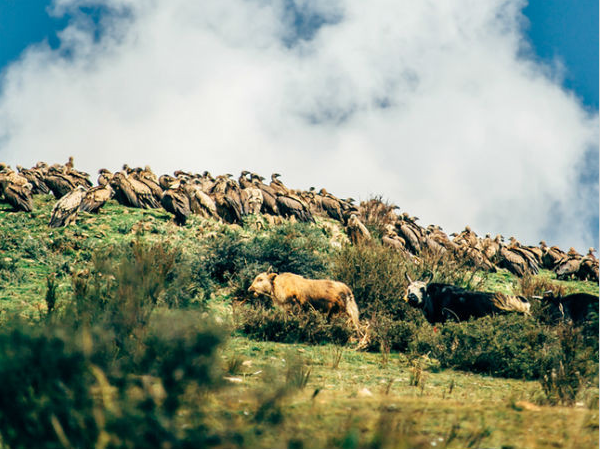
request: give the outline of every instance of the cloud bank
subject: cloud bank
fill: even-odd
[[[3,74],[0,95],[0,160],[29,166],[39,160],[63,162],[72,154],[78,167],[95,173],[99,168],[149,164],[159,174],[177,169],[233,174],[247,168],[266,175],[277,170],[286,184],[296,188],[323,187],[342,197],[365,199],[378,193],[421,219],[422,224],[437,223],[449,232],[461,230],[468,223],[477,233],[501,233],[535,245],[542,237],[551,243],[582,250],[598,243],[598,178],[582,179],[590,160],[597,165],[598,115],[584,110],[576,97],[562,88],[556,70],[536,64],[523,38],[522,0],[401,1],[233,0],[55,0],[53,14],[70,14],[70,25],[60,33],[61,47],[52,50],[45,42],[30,47]]]

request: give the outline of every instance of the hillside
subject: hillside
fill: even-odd
[[[126,208],[112,199],[96,214],[81,213],[74,225],[50,230],[48,224],[55,199],[49,195],[35,195],[33,213],[12,212],[8,206],[0,206],[0,317],[6,329],[1,344],[25,344],[9,332],[19,316],[45,332],[44,341],[63,341],[76,352],[83,322],[97,323],[118,339],[121,323],[134,318],[123,334],[144,345],[118,344],[118,369],[95,353],[111,347],[103,333],[91,335],[96,349],[81,352],[105,375],[93,374],[92,391],[103,385],[122,394],[96,403],[95,422],[111,444],[148,444],[148,434],[124,436],[119,426],[136,420],[141,411],[164,432],[153,436],[181,448],[182,441],[205,441],[188,429],[210,428],[203,436],[215,447],[549,447],[596,447],[598,431],[597,397],[597,320],[573,333],[549,322],[542,304],[533,299],[534,318],[507,315],[466,322],[432,326],[402,301],[407,283],[403,276],[433,272],[437,279],[479,290],[536,296],[549,287],[557,291],[598,293],[598,285],[589,281],[559,281],[551,271],[519,279],[504,268],[490,274],[460,260],[422,256],[418,261],[382,246],[377,237],[369,244],[349,245],[343,226],[331,219],[317,218],[314,224],[288,222],[270,225],[265,219],[249,215],[241,225],[227,225],[191,214],[184,226],[177,226],[165,210]],[[255,275],[269,266],[314,277],[334,277],[352,285],[370,341],[361,351],[351,327],[341,317],[328,322],[316,312],[296,310],[296,317],[270,308],[245,292]],[[174,351],[181,363],[196,352],[186,329],[206,326],[205,321],[215,321],[220,343],[205,361],[210,371],[187,371],[184,365],[173,416],[160,397],[170,397],[170,377],[177,369],[145,368],[142,362],[154,345],[163,349],[151,356],[158,360]],[[54,410],[68,435],[77,434],[70,413],[85,413],[72,404],[65,410]],[[58,438],[59,447],[72,445],[49,420],[48,441]],[[125,381],[129,371],[151,376],[135,389]],[[560,365],[568,368],[552,383],[543,379]],[[4,375],[19,364],[10,358],[0,358]],[[22,406],[38,411],[35,396]],[[74,340],[46,327],[65,329]],[[151,409],[143,408],[148,397],[156,404]],[[119,289],[126,279],[134,291]],[[184,342],[179,349],[170,348],[174,341]],[[56,299],[52,313],[47,306]]]

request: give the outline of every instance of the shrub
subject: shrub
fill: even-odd
[[[396,319],[404,319],[411,308],[402,299],[407,287],[405,276],[411,265],[406,256],[377,244],[369,245],[347,245],[333,255],[331,274],[334,279],[346,283],[352,290],[362,318],[368,318],[377,314],[386,314]]]
[[[73,300],[65,315],[71,319],[75,327],[101,323],[114,333],[118,347],[123,349],[128,344],[138,345],[148,323],[150,315],[159,303],[171,306],[189,303],[195,291],[191,278],[185,268],[186,264],[177,264],[181,255],[179,251],[163,243],[150,244],[139,240],[134,240],[127,244],[112,246],[97,251],[93,254],[91,268],[76,273],[72,276],[73,288]]]
[[[530,318],[513,314],[489,316],[460,323],[451,322],[434,327],[434,332],[429,333],[419,332],[414,341],[409,345],[410,349],[418,353],[431,352],[432,356],[438,359],[442,366],[506,377],[534,379],[539,378],[543,371],[543,367],[555,359],[560,351],[560,346],[556,334],[548,327],[542,326]]]
[[[596,343],[596,349],[585,344],[584,337],[581,329],[572,326],[560,324],[555,330],[560,348],[555,357],[542,366],[542,375],[540,381],[543,390],[549,403],[554,404],[564,404],[569,405],[573,404],[580,391],[591,384],[597,385],[598,381],[598,356]]]
[[[235,314],[238,329],[249,337],[263,341],[271,341],[289,343],[298,343],[321,344],[331,343],[341,345],[345,345],[355,333],[354,328],[348,323],[346,318],[341,316],[333,317],[329,323],[323,314],[311,309],[304,311],[297,308],[291,313],[277,308],[267,309],[261,306],[255,307],[241,306],[236,309]]]
[[[18,325],[0,330],[0,375],[4,381],[0,385],[0,434],[2,441],[12,448],[105,447],[205,447],[207,441],[216,439],[207,425],[203,425],[202,401],[182,395],[184,391],[206,391],[219,386],[215,351],[223,336],[208,323],[187,317],[178,317],[176,327],[161,317],[153,318],[141,352],[136,360],[131,359],[129,364],[123,364],[112,358],[111,333],[101,328],[73,330],[57,322],[37,327]],[[182,429],[177,417],[183,409],[188,413],[193,413],[198,425],[191,429]]]

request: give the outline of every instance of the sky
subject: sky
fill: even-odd
[[[285,184],[295,188],[324,187],[338,196],[363,200],[378,194],[420,218],[420,224],[439,223],[449,234],[469,225],[478,233],[513,235],[523,243],[536,244],[541,240],[582,251],[598,246],[598,1],[435,0],[416,2],[409,0],[331,0],[206,0],[198,3],[179,0],[6,0],[0,2],[0,161],[28,166],[40,160],[63,162],[73,154],[76,166],[94,174],[100,168],[118,169],[122,164],[151,166],[159,174],[179,169],[236,174],[246,168],[266,175],[279,171]]]

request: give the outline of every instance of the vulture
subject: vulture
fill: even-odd
[[[161,190],[167,190],[171,188],[174,184],[178,182],[178,179],[172,176],[168,175],[161,175],[158,179],[159,186],[163,189]]]
[[[542,251],[542,266],[547,269],[553,269],[562,261],[567,258],[567,254],[556,246],[548,247],[543,239],[540,243],[540,248]]]
[[[320,198],[321,202],[321,206],[328,216],[333,219],[343,223],[345,221],[343,217],[343,211],[341,201],[330,194],[323,188],[319,193]]]
[[[234,180],[230,179],[230,175],[217,176],[215,183],[211,192],[215,200],[219,214],[224,220],[230,223],[239,223],[244,216],[248,214],[242,196],[242,192],[240,187]],[[221,210],[226,215],[222,216]],[[217,201],[217,194],[219,198]]]
[[[497,270],[495,265],[486,257],[482,251],[476,248],[468,246],[463,242],[459,247],[459,252],[462,252],[463,256],[471,262],[473,266],[477,267],[489,272],[496,272]]]
[[[242,171],[238,179],[238,182],[241,188],[244,189],[249,187],[253,187],[252,180],[248,179],[248,175],[250,175],[250,172],[246,171]]]
[[[276,201],[278,210],[282,216],[286,218],[295,217],[300,222],[314,222],[314,219],[307,205],[296,196],[291,194],[287,194],[285,195],[278,195]]]
[[[395,230],[393,225],[387,224],[384,228],[384,235],[382,238],[382,245],[386,246],[402,252],[406,252],[405,244],[405,240],[401,237],[396,234]]]
[[[21,211],[30,212],[33,210],[32,185],[28,182],[26,178],[18,174],[8,167],[5,166],[0,173],[0,193],[2,193],[4,197],[4,201],[10,204],[15,211]]]
[[[532,253],[521,246],[519,242],[513,237],[510,237],[510,243],[508,247],[511,251],[520,255],[527,264],[527,271],[531,274],[539,274],[539,267],[538,262],[534,253]]]
[[[241,204],[235,200],[231,197],[222,192],[217,192],[212,195],[214,199],[215,204],[218,215],[227,223],[238,223],[238,224],[242,221],[242,217]]]
[[[264,198],[262,192],[258,187],[251,184],[250,186],[242,189],[242,194],[241,196],[244,208],[249,214],[253,214],[258,215],[261,210]]]
[[[277,173],[273,173],[271,176],[271,181],[270,186],[273,191],[277,194],[281,195],[285,195],[290,193],[289,189],[278,179],[281,175]]]
[[[372,240],[370,233],[366,227],[358,218],[356,214],[352,214],[348,220],[346,231],[350,240],[353,244],[357,244]]]
[[[269,186],[263,183],[264,178],[252,172],[251,178],[255,186],[260,189],[263,196],[263,201],[261,209],[261,212],[265,214],[279,215],[279,209],[277,205],[277,193]]]
[[[474,248],[481,249],[480,247],[481,245],[476,233],[472,231],[470,227],[467,225],[464,230],[455,237],[454,240],[455,243],[459,244],[463,242],[468,246]]]
[[[582,257],[575,249],[571,247],[567,254],[567,257],[560,262],[553,270],[556,274],[558,280],[564,280],[571,279],[579,270],[582,259]]]
[[[55,228],[65,226],[75,221],[80,205],[87,192],[85,187],[80,185],[59,199],[52,210],[51,217],[49,224],[50,227]]]
[[[192,213],[197,214],[205,218],[210,218],[219,219],[215,202],[210,196],[203,191],[198,181],[195,180],[191,183],[185,183],[184,188],[189,199]]]
[[[33,210],[32,185],[28,183],[21,185],[13,183],[9,183],[3,188],[4,200],[12,206],[15,211],[31,212]]]
[[[580,264],[579,269],[576,275],[580,280],[589,280],[597,283],[599,279],[599,264],[598,259],[594,256],[595,248],[589,248],[588,254],[582,258]]]
[[[502,243],[502,239],[501,235],[496,235],[495,239],[491,239],[490,235],[488,233],[481,243],[482,251],[484,255],[488,260],[493,261],[496,257],[499,252]]]
[[[48,187],[44,182],[44,173],[40,169],[36,168],[29,169],[25,169],[19,165],[17,165],[17,169],[20,175],[27,179],[27,180],[32,187],[32,194],[48,194],[50,191]]]
[[[523,277],[528,271],[528,263],[519,253],[514,251],[510,248],[506,246],[501,246],[499,251],[499,255],[498,266],[505,268],[512,273],[519,277]]]
[[[60,165],[54,165],[49,168],[44,181],[55,197],[55,198],[59,199],[73,190],[79,185],[76,178],[71,177]]]
[[[159,201],[161,200],[163,194],[163,190],[159,184],[158,180],[148,167],[144,169],[137,169],[131,174],[132,178],[147,186],[156,200]]]
[[[99,175],[97,181],[99,186],[103,186],[109,184],[112,179],[113,175],[110,171],[104,168],[103,168],[98,171]]]
[[[398,220],[396,224],[396,230],[399,236],[401,236],[405,241],[408,249],[414,254],[418,254],[421,250],[421,241],[422,235],[421,228],[412,220],[408,216],[408,214],[404,213],[401,219]]]
[[[79,207],[80,211],[91,213],[98,213],[99,209],[103,207],[105,203],[113,197],[114,191],[109,184],[104,185],[100,185],[92,188],[88,190],[83,198]]]
[[[456,244],[450,240],[448,236],[443,231],[441,227],[433,225],[429,225],[426,230],[426,237],[431,240],[442,246],[445,250],[450,251],[456,251],[458,248]]]
[[[122,172],[118,172],[114,174],[110,183],[115,192],[115,197],[119,203],[126,206],[146,209],[151,208],[159,208],[160,204],[153,195],[151,190],[144,184],[131,177],[126,175]]]
[[[180,226],[185,225],[187,218],[191,213],[190,202],[185,189],[185,181],[181,180],[179,185],[176,185],[164,192],[161,199],[161,203],[165,210],[175,215],[174,216],[175,223]]]

